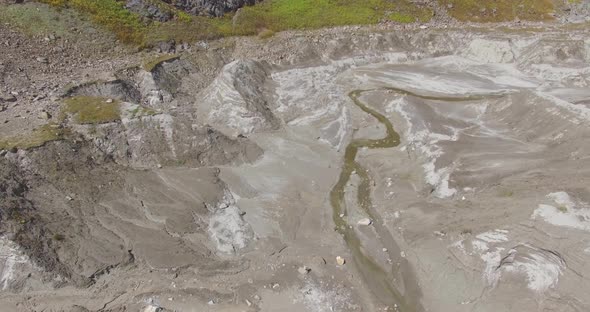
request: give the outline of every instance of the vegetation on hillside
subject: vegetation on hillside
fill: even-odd
[[[0,138],[0,150],[9,150],[14,148],[25,149],[41,146],[48,142],[62,139],[66,131],[57,124],[47,124],[40,127],[25,135],[21,135],[12,137],[4,138]]]
[[[55,6],[59,8],[70,8],[87,15],[91,17],[93,21],[105,27],[116,35],[123,42],[140,44],[144,42],[145,38],[145,25],[141,20],[140,16],[129,11],[124,6],[125,3],[115,0],[37,0],[40,2]]]
[[[238,13],[228,14],[221,18],[212,18],[201,16],[191,16],[165,4],[167,10],[173,10],[174,20],[162,23],[148,20],[137,14],[126,10],[124,1],[110,0],[36,0],[60,9],[69,8],[88,16],[95,22],[113,32],[121,41],[138,45],[149,45],[162,40],[190,41],[236,35],[255,35],[263,32],[267,35],[277,31],[292,29],[317,28],[331,26],[362,24],[373,24],[387,20],[401,23],[424,22],[430,19],[433,13],[430,9],[418,6],[407,0],[266,0],[257,5],[242,8]]]
[[[409,0],[265,0],[255,6],[248,6],[221,18],[213,18],[202,16],[192,16],[159,0],[149,0],[159,5],[174,17],[172,21],[164,22],[153,21],[125,8],[125,1],[115,0],[36,0],[50,5],[59,10],[74,10],[115,34],[120,41],[140,46],[149,46],[161,41],[172,40],[183,42],[237,35],[258,35],[262,38],[272,36],[275,32],[291,29],[305,29],[344,25],[373,24],[383,21],[391,21],[400,23],[427,22],[432,16],[432,10]],[[541,20],[550,18],[549,14],[555,10],[554,4],[555,0],[497,0],[489,1],[467,0],[438,0],[439,4],[445,7],[454,18],[464,21],[492,22],[513,20],[517,18],[525,20]],[[48,29],[55,28],[62,32],[65,28],[58,18],[52,18],[59,13],[53,13],[48,9],[40,10],[21,5],[0,9],[0,21],[8,18],[25,28]]]
[[[117,121],[121,119],[120,106],[120,102],[116,100],[110,100],[102,97],[80,96],[75,96],[64,100],[63,113],[72,115],[75,117],[75,121],[80,124],[97,124]]]
[[[252,34],[264,29],[279,31],[290,29],[317,28],[339,25],[368,24],[375,24],[381,21],[391,20],[397,22],[405,23],[418,21],[425,22],[431,18],[432,13],[429,9],[419,7],[407,1],[371,0],[272,0],[263,2],[258,5],[243,8],[234,19],[234,24],[232,30],[233,34]]]
[[[517,19],[526,20],[545,20],[551,18],[549,14],[555,11],[554,2],[551,0],[499,0],[489,1],[467,0],[439,0],[440,4],[446,6],[449,14],[458,20],[463,21],[486,22],[494,22],[509,21]]]

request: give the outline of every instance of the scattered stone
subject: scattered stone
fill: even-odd
[[[37,56],[36,61],[40,63],[47,64],[49,63],[48,59],[45,57],[38,57]]]
[[[161,169],[162,167],[161,163],[160,165],[159,163],[157,166],[158,169]]]
[[[174,40],[171,40],[167,41],[159,42],[157,46],[160,53],[174,53],[175,51],[176,44]]]
[[[260,296],[256,294],[256,295],[253,296],[253,300],[254,298],[257,302],[258,301],[262,298]]]
[[[159,307],[154,305],[149,305],[144,308],[142,312],[159,312],[163,311],[162,308]]]
[[[299,274],[304,275],[308,274],[311,270],[312,269],[306,266],[301,266],[303,267],[299,267],[298,270]]]
[[[437,237],[442,237],[446,236],[446,233],[445,233],[441,231],[434,231],[434,235],[439,236]]]
[[[12,93],[4,95],[5,94],[0,94],[0,103],[3,102],[15,102],[17,100],[14,94]]]
[[[5,150],[0,150],[0,157],[2,157],[6,155],[7,153],[7,151]]]
[[[66,200],[71,201],[74,199],[70,196],[66,196]]]
[[[253,304],[247,299],[245,299],[245,301],[248,307],[249,307]]]
[[[43,119],[50,119],[52,117],[51,114],[47,113],[49,112],[43,111],[40,114],[40,118]]]
[[[387,252],[389,250],[386,248],[382,248],[383,253],[384,252]]]
[[[339,256],[337,256],[336,259],[336,261],[339,266],[343,266],[346,262],[345,259]]]
[[[114,100],[110,98],[106,100],[106,103],[113,103]]]
[[[272,289],[277,289],[281,286],[277,283],[273,283],[271,286]]]
[[[368,226],[372,224],[372,220],[371,220],[368,218],[362,218],[364,219],[360,219],[357,223],[359,225]]]

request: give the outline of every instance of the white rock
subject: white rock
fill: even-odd
[[[345,259],[339,256],[337,256],[336,259],[337,264],[341,266],[345,264],[346,263]]]
[[[154,305],[149,305],[144,308],[142,312],[159,312],[163,310],[159,307]]]
[[[312,270],[306,266],[301,266],[303,267],[299,267],[298,270],[299,274],[303,275],[307,274]]]
[[[362,225],[367,226],[372,224],[372,220],[371,220],[368,218],[362,218],[364,219],[360,219],[357,223],[358,225]]]

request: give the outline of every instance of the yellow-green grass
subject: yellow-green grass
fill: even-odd
[[[242,35],[256,34],[261,30],[281,31],[291,29],[309,29],[333,26],[348,25],[375,24],[381,21],[390,20],[401,22],[426,21],[431,18],[432,12],[426,8],[419,7],[405,0],[394,1],[384,0],[268,0],[254,6],[244,7],[233,19],[234,24],[231,30],[231,34]]]
[[[517,18],[524,20],[547,20],[551,18],[549,14],[555,11],[555,6],[553,0],[491,0],[487,1],[471,0],[439,0],[440,4],[447,7],[451,16],[461,21],[488,22],[498,22],[515,20]]]
[[[191,16],[165,4],[166,8],[174,11],[175,19],[164,23],[148,21],[137,14],[129,11],[124,7],[124,1],[110,0],[37,0],[61,8],[70,8],[87,15],[95,22],[113,32],[121,41],[142,46],[149,45],[162,40],[191,41],[237,35],[254,35],[266,30],[274,32],[291,29],[309,29],[332,26],[366,24],[372,24],[388,20],[404,23],[429,20],[433,14],[430,9],[418,6],[407,0],[266,0],[256,5],[242,8],[239,13],[227,15],[221,18],[209,18],[201,16]]]
[[[48,8],[34,3],[27,3],[20,5],[6,5],[0,6],[0,23],[7,23],[15,27],[28,35],[40,35],[52,33],[58,36],[64,36],[68,34],[70,23],[82,23],[82,21],[74,11],[70,11],[70,16],[66,17],[57,10]]]
[[[105,27],[116,35],[118,39],[126,43],[145,44],[145,31],[146,27],[139,15],[129,11],[124,7],[125,1],[109,0],[38,0],[38,1],[62,8],[71,8],[82,13],[90,16],[93,21]]]
[[[121,119],[120,108],[120,102],[116,100],[109,101],[105,98],[101,97],[83,96],[75,96],[64,100],[64,105],[62,109],[62,112],[73,116],[76,123],[83,124],[99,124],[117,121]]]
[[[9,150],[15,148],[23,149],[27,149],[41,146],[48,142],[62,139],[66,132],[67,131],[55,124],[46,124],[34,130],[30,133],[11,137],[7,138],[0,138],[0,149]]]

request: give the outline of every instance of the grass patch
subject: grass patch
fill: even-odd
[[[259,30],[266,29],[274,31],[280,31],[290,29],[307,29],[345,25],[374,24],[384,20],[403,17],[402,20],[427,21],[433,15],[429,9],[419,7],[405,0],[396,1],[380,0],[268,0],[254,6],[244,7],[234,19],[233,33],[237,35],[244,35],[257,34]]]
[[[157,42],[174,39],[178,42],[192,42],[205,39],[213,39],[225,36],[244,35],[258,35],[269,36],[274,32],[292,29],[310,29],[334,26],[349,25],[372,24],[388,20],[402,23],[421,22],[428,21],[432,16],[432,11],[428,8],[417,5],[408,0],[266,0],[256,5],[244,7],[237,13],[227,15],[221,18],[212,18],[201,16],[192,16],[158,0],[151,0],[173,12],[176,19],[163,23],[151,21],[126,9],[124,1],[114,0],[36,0],[60,8],[71,8],[89,17],[93,21],[103,26],[115,34],[120,41],[141,46],[149,46]]]
[[[524,20],[546,20],[550,19],[549,13],[554,12],[555,8],[552,0],[499,0],[489,1],[467,0],[439,0],[440,4],[446,6],[451,16],[461,21],[488,22],[498,22],[515,20],[517,18]]]
[[[192,16],[184,13],[184,18],[163,23],[155,22],[147,26],[146,44],[150,45],[157,42],[173,40],[177,42],[192,42],[200,40],[215,39],[232,34],[226,31],[231,30],[231,20],[226,17],[222,18],[210,18],[202,16]]]
[[[274,36],[275,32],[271,30],[268,29],[264,29],[259,32],[258,37],[261,39],[267,39],[273,36]]]
[[[392,21],[400,23],[412,23],[416,22],[416,18],[415,17],[411,15],[398,12],[393,12],[395,13],[390,14],[389,19]]]
[[[25,135],[21,135],[4,139],[0,138],[0,149],[10,150],[15,148],[22,149],[26,149],[43,146],[47,142],[59,140],[63,139],[64,135],[66,134],[66,130],[62,128],[56,124],[47,124],[34,130],[30,133]]]
[[[20,30],[27,35],[41,35],[51,33],[53,33],[59,36],[63,36],[67,34],[69,25],[67,19],[62,16],[59,11],[48,7],[32,3],[27,3],[20,5],[10,5],[0,6],[0,22],[4,23],[8,23]]]
[[[151,72],[156,66],[164,62],[172,60],[179,58],[179,56],[174,54],[167,54],[165,55],[159,56],[155,58],[149,60],[145,62],[142,66],[144,70],[149,71]]]
[[[114,0],[38,0],[38,1],[62,8],[71,8],[77,11],[88,15],[95,22],[102,25],[115,34],[118,39],[125,43],[131,43],[141,45],[145,44],[146,30],[146,26],[139,15],[128,11],[124,6],[126,2]]]
[[[120,120],[120,102],[116,100],[112,100],[109,104],[106,99],[101,97],[81,96],[76,96],[66,99],[64,102],[63,113],[72,115],[75,117],[75,121],[80,124],[98,124],[111,122]]]

